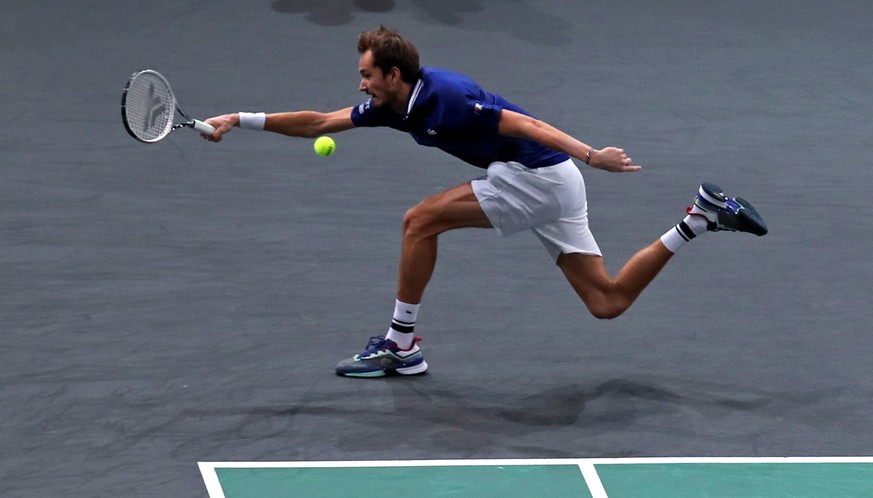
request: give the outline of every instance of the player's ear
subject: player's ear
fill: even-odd
[[[393,66],[390,70],[388,74],[394,82],[399,81],[397,80],[402,80],[402,74],[399,68],[395,66]]]

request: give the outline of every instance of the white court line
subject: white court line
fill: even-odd
[[[202,463],[198,463],[199,468],[207,490],[208,496],[211,498],[226,498],[217,475],[216,469],[216,465]]]
[[[608,498],[594,466],[600,465],[653,464],[801,464],[857,463],[873,464],[873,456],[860,456],[856,457],[653,457],[607,458],[553,459],[486,459],[464,460],[395,460],[373,461],[286,461],[264,462],[197,462],[210,498],[225,498],[215,469],[222,468],[361,468],[394,467],[480,466],[562,465],[575,465],[579,467],[594,498]]]
[[[594,465],[594,464],[586,463],[588,464],[580,464],[579,467],[591,494],[592,498],[609,498],[605,490]]]
[[[573,465],[640,464],[678,464],[711,463],[720,464],[791,463],[873,463],[873,456],[858,456],[856,457],[650,457],[604,458],[554,459],[495,459],[389,460],[354,461],[274,461],[252,462],[199,462],[200,468],[320,468],[343,467],[363,468],[370,467],[413,467],[436,466],[478,466],[487,465],[491,466],[522,465]]]

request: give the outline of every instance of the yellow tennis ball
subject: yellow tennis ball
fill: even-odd
[[[314,145],[314,149],[316,153],[320,156],[325,157],[330,155],[336,150],[336,145],[333,139],[328,136],[321,136],[315,140]]]

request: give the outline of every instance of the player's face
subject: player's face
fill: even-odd
[[[373,106],[380,106],[387,105],[393,107],[398,107],[398,95],[401,88],[399,75],[399,71],[395,69],[386,75],[381,69],[373,65],[373,59],[371,51],[367,51],[361,55],[359,63],[359,70],[361,77],[359,90],[368,94],[372,99]]]

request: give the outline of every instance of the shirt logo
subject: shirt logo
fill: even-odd
[[[477,114],[481,114],[482,110],[483,112],[483,107],[481,103],[477,103],[475,104],[474,105],[474,112]]]
[[[427,130],[427,134],[431,136],[435,136],[437,134],[436,130],[428,128]]]

